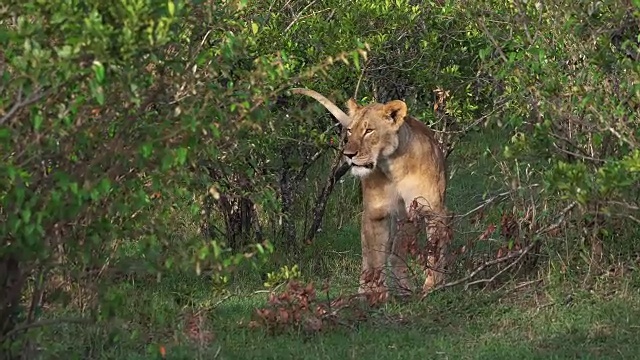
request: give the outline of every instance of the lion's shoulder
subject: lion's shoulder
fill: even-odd
[[[432,140],[435,140],[435,134],[432,129],[425,124],[414,117],[408,116],[405,121],[413,133],[421,135],[427,137]]]

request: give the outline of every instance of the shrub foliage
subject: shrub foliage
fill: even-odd
[[[487,188],[511,191],[505,199],[513,208],[514,226],[529,227],[536,238],[572,202],[580,209],[568,241],[579,242],[587,232],[592,253],[600,257],[610,249],[637,247],[637,226],[640,221],[640,13],[637,1],[557,2],[475,0],[466,2],[393,0],[251,1],[126,0],[113,2],[11,0],[0,5],[0,269],[0,338],[8,352],[19,351],[23,331],[46,316],[42,309],[73,305],[103,317],[117,316],[124,302],[109,285],[124,276],[155,277],[168,269],[205,271],[224,283],[230,270],[276,251],[297,254],[314,235],[309,224],[322,215],[334,183],[344,172],[338,171],[341,133],[334,120],[310,100],[291,96],[286,90],[297,85],[312,88],[341,103],[353,95],[361,102],[404,99],[414,115],[433,126],[449,155],[452,178],[468,159],[483,157],[467,141],[469,135],[502,141],[488,147]],[[357,193],[336,204],[357,211]]]

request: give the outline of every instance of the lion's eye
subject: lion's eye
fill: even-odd
[[[346,132],[349,137],[351,134],[351,129],[347,129]]]
[[[374,130],[375,129],[366,129],[365,131],[365,135],[368,134],[372,133]]]

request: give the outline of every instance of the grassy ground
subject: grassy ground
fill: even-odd
[[[633,358],[640,353],[640,294],[637,286],[640,279],[633,277],[601,279],[588,288],[570,285],[580,282],[560,279],[549,279],[516,289],[517,283],[507,285],[501,291],[485,292],[453,288],[433,294],[422,302],[400,303],[393,301],[373,311],[369,319],[315,334],[293,330],[277,335],[270,335],[261,329],[251,329],[247,325],[255,308],[264,306],[267,296],[244,287],[235,289],[230,295],[223,296],[214,294],[208,282],[190,277],[167,278],[156,284],[122,284],[119,288],[127,302],[118,315],[119,319],[128,319],[102,326],[66,325],[46,329],[41,335],[53,340],[42,349],[45,358],[91,359],[160,359],[160,346],[165,346],[167,359],[296,359],[572,359],[618,359]],[[203,341],[188,338],[190,313],[202,312],[202,320],[198,325]]]
[[[512,281],[493,291],[470,290],[454,287],[434,293],[421,302],[400,303],[392,301],[372,311],[367,321],[353,322],[315,334],[294,330],[273,336],[261,329],[252,329],[247,326],[256,307],[265,306],[267,295],[261,289],[260,274],[246,270],[235,277],[229,293],[216,292],[210,281],[192,274],[168,274],[159,281],[122,280],[109,290],[110,303],[121,304],[112,308],[116,319],[89,326],[64,324],[36,329],[32,333],[41,345],[38,352],[46,359],[161,359],[161,347],[167,359],[511,359],[616,359],[635,358],[640,352],[640,277],[634,273],[585,280],[585,276],[550,265],[547,270],[541,270],[537,280],[523,287],[522,282]],[[326,226],[321,236],[298,262],[305,280],[331,281],[333,295],[354,292],[360,263],[358,218],[330,208],[326,216],[338,220]],[[449,195],[449,207],[458,212],[471,208],[491,184],[486,183],[492,165],[490,160],[479,156],[487,146],[473,148],[473,138],[454,163],[467,165],[455,167]],[[336,197],[343,198],[354,190],[353,184],[347,182],[336,190]],[[59,310],[55,313],[66,313],[70,310]]]

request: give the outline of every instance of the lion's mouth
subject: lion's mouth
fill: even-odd
[[[360,165],[355,163],[351,166],[365,168],[370,170],[374,168],[374,164],[372,163],[368,163]]]

